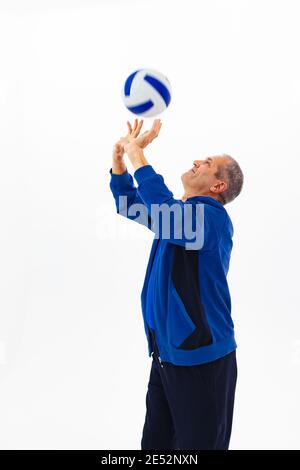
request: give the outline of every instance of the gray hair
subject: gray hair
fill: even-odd
[[[220,202],[224,205],[232,201],[239,195],[241,191],[243,186],[244,178],[243,173],[237,161],[233,158],[226,154],[222,154],[229,159],[229,163],[223,167],[219,167],[216,173],[215,172],[215,177],[219,179],[223,179],[227,180],[228,188],[223,192],[218,194]]]

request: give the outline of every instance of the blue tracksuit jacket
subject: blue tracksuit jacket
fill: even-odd
[[[233,228],[229,215],[222,204],[209,196],[197,196],[189,198],[184,202],[173,197],[173,193],[167,187],[162,176],[156,173],[152,165],[146,165],[133,172],[139,187],[134,185],[132,176],[127,171],[121,175],[115,175],[110,168],[110,187],[114,197],[118,213],[145,225],[155,233],[141,295],[141,301],[144,325],[148,343],[149,357],[153,351],[149,327],[154,329],[161,362],[170,362],[176,365],[194,365],[213,361],[228,354],[237,347],[234,335],[234,327],[231,315],[231,300],[226,277],[228,272],[232,245]],[[169,227],[166,231],[162,222],[163,217],[159,212],[169,208]],[[185,231],[185,222],[190,222],[191,230]],[[186,245],[201,239],[201,244]]]

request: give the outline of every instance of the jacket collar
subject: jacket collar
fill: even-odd
[[[192,196],[194,197],[187,198],[186,202],[201,202],[225,210],[225,209],[222,203],[213,198],[209,196]]]

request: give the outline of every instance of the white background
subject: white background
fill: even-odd
[[[238,379],[231,449],[299,449],[300,344],[299,297],[299,164],[300,99],[299,30],[300,9],[298,0],[214,0],[174,1],[13,0],[0,2],[0,195],[1,199],[0,288],[0,445],[1,449],[139,449],[145,410],[145,401],[150,363],[140,307],[140,294],[153,236],[152,232],[117,215],[109,187],[112,145],[127,131],[126,120],[135,118],[121,103],[121,91],[125,78],[139,67],[159,69],[172,82],[172,103],[162,115],[162,133],[145,152],[154,169],[162,174],[176,198],[182,196],[180,173],[190,168],[194,159],[225,152],[238,159],[246,177],[242,194],[227,207],[235,229],[229,280],[238,349]],[[145,119],[144,130],[152,124],[152,119]]]

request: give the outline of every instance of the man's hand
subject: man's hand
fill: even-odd
[[[136,118],[134,122],[133,129],[129,121],[127,121],[128,131],[127,135],[124,137],[120,137],[119,141],[114,145],[113,150],[113,158],[118,161],[122,160],[124,155],[124,145],[129,142],[129,138],[135,139],[138,136],[143,123],[142,119],[139,124],[137,119]]]
[[[142,120],[139,124],[136,118],[133,127],[133,129],[129,121],[127,121],[128,131],[127,135],[125,137],[121,137],[119,141],[113,146],[112,161],[112,174],[123,174],[126,170],[126,166],[124,160],[124,146],[128,141],[129,137],[135,138],[138,136],[143,123]]]
[[[155,119],[151,129],[136,137],[131,134],[127,137],[127,142],[124,146],[124,149],[135,170],[139,169],[141,167],[149,164],[142,150],[157,137],[159,133],[162,124],[159,119]],[[142,125],[142,121],[138,126],[139,131]]]
[[[124,153],[126,152],[135,169],[148,164],[142,150],[158,136],[162,124],[160,119],[155,119],[150,130],[145,132],[139,136],[139,134],[143,124],[143,119],[139,122],[136,118],[132,127],[129,121],[127,121],[128,131],[127,135],[125,137],[121,137],[119,141],[113,146],[113,153],[112,174],[123,174],[126,170],[126,166],[124,160]]]
[[[131,133],[126,136],[127,141],[124,145],[124,151],[129,154],[130,148],[138,146],[140,149],[144,149],[150,143],[158,136],[160,129],[162,125],[160,119],[155,119],[153,123],[152,127],[149,131],[145,131],[144,133],[139,136],[138,135],[143,124],[143,120],[141,120],[137,127],[138,132],[136,136],[135,133]]]

